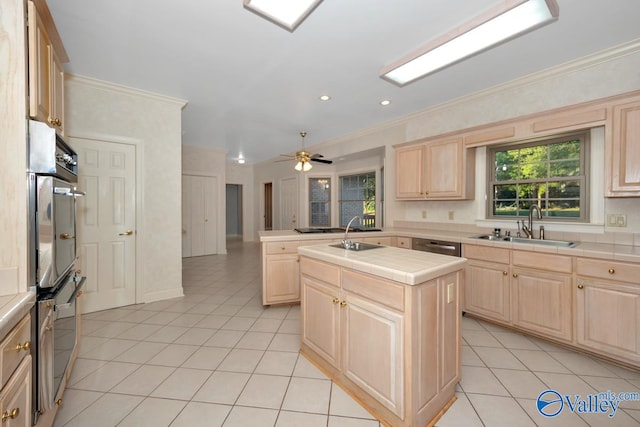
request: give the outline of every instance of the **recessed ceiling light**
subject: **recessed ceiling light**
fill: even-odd
[[[332,98],[328,95],[322,95],[318,98],[321,100],[324,101],[328,101]]]
[[[243,0],[244,7],[286,29],[293,32],[300,23],[320,4],[322,0],[297,0],[293,1],[271,0]]]
[[[498,6],[476,17],[441,37],[430,42],[424,46],[393,64],[382,69],[380,73],[381,77],[401,86],[475,54],[541,26],[557,19],[559,14],[558,6],[555,0],[504,1]]]
[[[391,104],[391,101],[389,100],[382,100],[381,102],[380,100],[380,105],[385,106],[387,106]]]

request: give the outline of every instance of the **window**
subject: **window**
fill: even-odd
[[[369,172],[360,174],[340,176],[340,198],[339,202],[340,222],[340,226],[346,226],[351,219],[355,216],[360,216],[363,221],[363,226],[372,227],[376,225],[376,176],[375,172]]]
[[[331,207],[331,193],[330,178],[309,178],[309,222],[310,226],[331,226],[331,215],[330,211]]]
[[[523,144],[489,147],[487,151],[488,167],[488,217],[493,218],[514,218],[528,216],[530,205],[537,204],[540,208],[544,218],[562,221],[588,222],[588,208],[587,175],[588,133]]]

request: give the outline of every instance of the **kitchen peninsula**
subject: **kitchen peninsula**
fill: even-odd
[[[327,244],[298,247],[300,258],[302,334],[301,352],[356,398],[385,424],[396,426],[424,426],[442,413],[455,398],[455,387],[460,379],[460,290],[464,280],[466,259],[383,246],[361,251],[346,250]]]

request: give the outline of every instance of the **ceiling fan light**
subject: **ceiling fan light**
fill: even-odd
[[[312,169],[312,166],[310,162],[304,162],[303,165],[303,171],[306,172]]]
[[[303,167],[303,163],[299,161],[298,161],[294,168],[297,171],[302,171]]]

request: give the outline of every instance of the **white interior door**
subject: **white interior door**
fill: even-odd
[[[296,177],[282,179],[280,182],[280,230],[291,230],[299,226],[298,221],[298,178]]]
[[[208,255],[217,253],[217,231],[218,216],[216,206],[216,202],[218,195],[217,177],[190,175],[183,175],[183,257]]]
[[[78,153],[79,169],[78,189],[87,193],[85,197],[78,198],[77,242],[82,274],[87,277],[82,306],[82,312],[91,312],[135,303],[136,277],[135,271],[136,259],[136,213],[135,204],[136,150],[134,145],[84,139],[74,138],[70,141]]]

